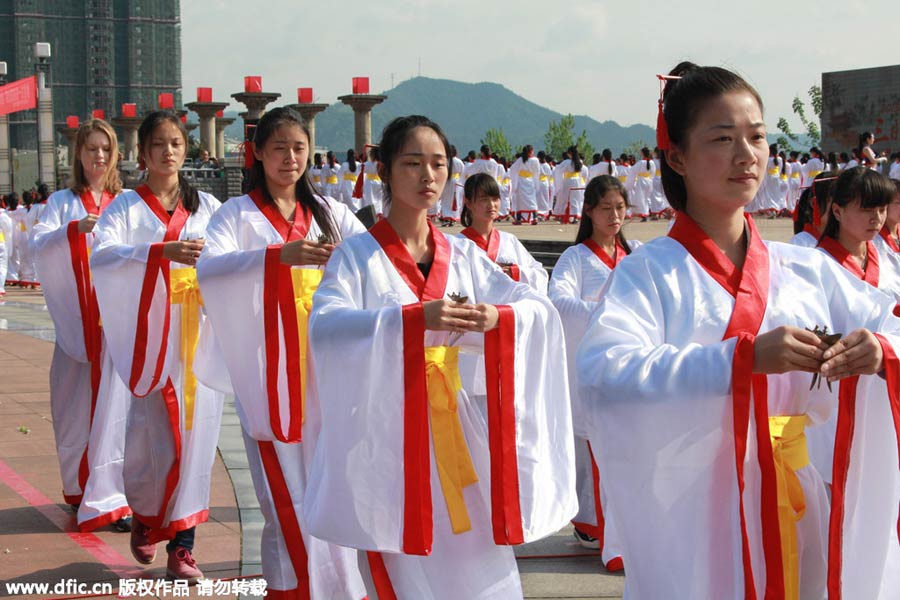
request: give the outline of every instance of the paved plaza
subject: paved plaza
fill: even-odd
[[[166,553],[160,544],[157,560],[148,567],[139,566],[130,556],[128,534],[117,533],[110,526],[89,534],[78,534],[73,513],[63,502],[50,413],[48,374],[54,339],[53,328],[40,291],[11,289],[0,305],[0,531],[0,596],[10,596],[4,584],[34,582],[56,584],[72,578],[81,583],[110,582],[118,589],[119,580],[154,579],[164,577]],[[252,485],[232,398],[227,399],[219,441],[219,453],[213,469],[210,520],[198,527],[194,555],[207,578],[249,581],[261,574],[259,542],[263,521]],[[526,599],[566,598],[570,599],[621,598],[625,575],[606,573],[596,552],[586,551],[576,544],[569,527],[545,540],[516,548]],[[537,226],[500,226],[524,239],[568,241],[574,238],[577,226],[543,223]],[[628,223],[624,233],[631,239],[646,241],[665,233],[668,222]],[[757,220],[760,231],[765,239],[785,241],[792,235],[790,220]],[[73,591],[57,594],[41,594],[15,597],[87,597]],[[241,583],[228,584],[230,591],[241,590]],[[189,597],[200,597],[202,590],[194,588]],[[174,595],[156,594],[142,596],[166,598]],[[236,597],[233,592],[213,597]],[[442,230],[447,233],[459,231],[459,227]]]

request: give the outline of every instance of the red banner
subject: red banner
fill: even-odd
[[[27,78],[21,79],[0,87],[0,115],[5,115],[24,110],[33,109],[37,107],[37,95],[36,78],[33,76]]]

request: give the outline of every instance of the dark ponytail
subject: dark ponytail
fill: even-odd
[[[663,97],[663,112],[671,144],[681,146],[686,143],[689,131],[696,121],[698,115],[708,101],[730,92],[744,91],[750,93],[757,101],[762,113],[763,103],[757,91],[737,74],[719,67],[701,67],[689,62],[682,62],[670,71],[669,75],[681,78],[667,81]],[[665,149],[660,154],[660,166],[664,191],[668,201],[675,210],[685,211],[687,203],[687,192],[683,178],[667,164]]]
[[[350,172],[355,173],[357,168],[357,164],[355,152],[352,148],[347,151],[347,161],[349,166]]]
[[[837,176],[836,172],[823,172],[815,177],[813,183],[802,191],[796,206],[796,218],[793,225],[794,235],[802,232],[807,224],[814,224],[814,207],[812,201],[816,202],[819,215],[825,217],[832,185]]]
[[[299,205],[309,211],[329,243],[338,243],[341,238],[339,229],[323,197],[315,191],[309,177],[309,170],[305,168],[303,174],[295,184],[295,197]],[[265,113],[258,123],[254,135],[254,144],[257,149],[262,149],[279,127],[286,124],[298,126],[307,137],[307,143],[310,138],[308,127],[298,112],[286,107],[278,107]],[[248,174],[248,190],[259,189],[262,193],[265,200],[270,203],[274,201],[267,187],[262,161],[255,160]],[[329,157],[333,160],[333,153],[329,152]]]
[[[645,160],[646,167],[648,171],[652,170],[651,163],[651,156],[650,151],[648,147],[642,147],[641,151],[642,158]]]
[[[612,152],[608,147],[602,151],[602,157],[604,161],[608,163],[608,175],[613,175],[614,173]]]
[[[570,147],[569,152],[573,166],[573,170],[576,172],[580,172],[583,167],[583,162],[577,146],[574,145]]]

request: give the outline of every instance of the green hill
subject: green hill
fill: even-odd
[[[471,149],[477,150],[486,131],[491,128],[502,130],[513,147],[520,147],[529,143],[540,149],[544,144],[544,136],[550,121],[558,121],[563,115],[529,101],[498,84],[492,83],[471,84],[448,80],[417,77],[403,82],[385,93],[388,97],[384,103],[375,107],[372,114],[372,132],[376,141],[385,125],[394,117],[407,114],[423,114],[439,123],[462,154]],[[647,143],[655,141],[655,129],[645,125],[621,126],[613,121],[599,122],[587,116],[575,116],[575,136],[583,130],[587,132],[588,138],[597,150],[608,147],[616,153],[627,145],[642,140]],[[333,149],[342,154],[353,145],[353,114],[350,108],[337,102],[316,117],[316,141],[318,146]],[[229,137],[241,137],[241,125],[237,123],[227,130]]]

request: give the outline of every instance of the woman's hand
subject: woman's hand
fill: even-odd
[[[753,373],[775,374],[793,371],[818,372],[822,364],[824,352],[829,348],[815,333],[800,328],[789,326],[781,326],[756,337],[754,348],[754,360]]]
[[[335,248],[335,244],[325,243],[319,243],[306,240],[299,240],[290,242],[284,244],[281,251],[281,262],[292,266],[303,265],[325,265]]]
[[[176,241],[171,241],[164,244],[162,256],[171,261],[191,266],[195,266],[205,243],[205,239],[194,239],[196,240]]]
[[[93,214],[89,214],[78,222],[78,233],[88,233],[92,231],[96,224],[99,218],[99,215]]]
[[[838,341],[824,352],[824,360],[820,372],[830,382],[855,375],[879,373],[883,368],[883,350],[876,336],[871,332],[865,329],[857,329]]]
[[[497,326],[499,314],[495,306],[488,304],[467,304],[444,299],[430,301],[423,303],[426,329],[432,330],[458,332],[480,332],[489,331]]]

